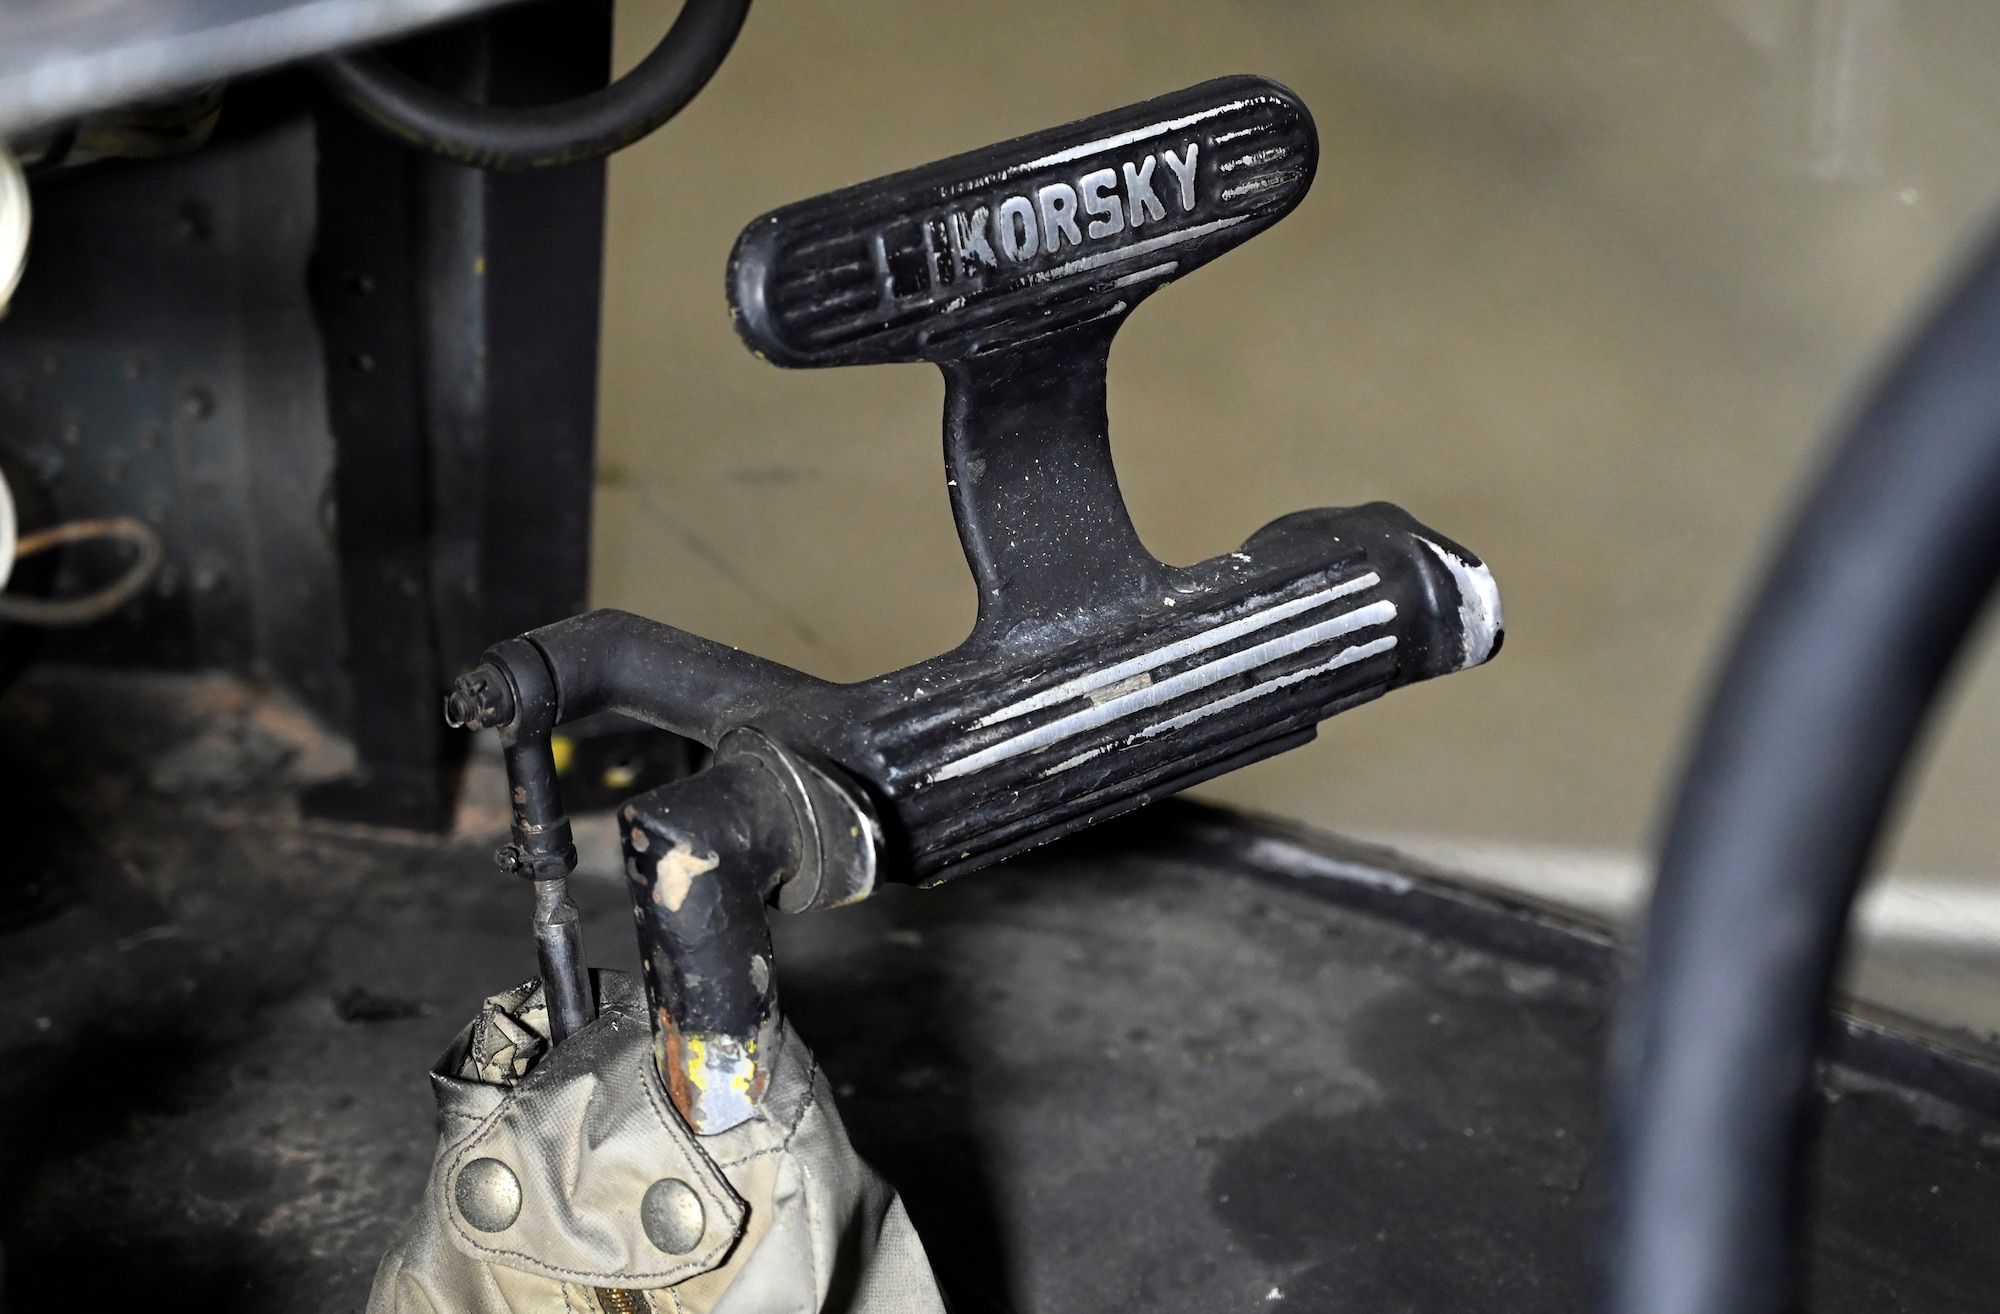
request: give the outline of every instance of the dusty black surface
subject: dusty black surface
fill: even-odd
[[[1143,815],[1116,833],[1022,859],[933,893],[896,890],[858,907],[780,924],[780,974],[792,1014],[834,1078],[854,1140],[902,1189],[960,1310],[1565,1311],[1587,1309],[1604,987],[1595,975],[1480,950],[1321,898],[1309,880],[1260,879],[1159,841],[1173,817]],[[432,1146],[425,1067],[482,997],[531,971],[523,892],[489,867],[485,838],[427,843],[302,825],[296,818],[297,728],[228,693],[155,683],[85,687],[39,680],[0,703],[14,801],[7,820],[41,886],[0,934],[0,1225],[8,1309],[360,1310],[374,1262],[418,1192]],[[1824,1106],[1810,1307],[1822,1311],[1972,1311],[2000,1306],[2000,1124],[1875,1082],[1847,1080]],[[614,883],[579,879],[596,961],[629,966],[629,922]]]

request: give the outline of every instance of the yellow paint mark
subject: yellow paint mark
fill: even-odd
[[[568,772],[573,763],[575,754],[575,741],[570,737],[558,735],[551,738],[551,752],[556,772],[559,776]]]
[[[741,1098],[748,1099],[755,1069],[755,1040],[750,1041],[745,1048],[742,1062],[731,1062],[728,1053],[715,1056],[723,1060],[712,1072],[708,1038],[698,1034],[685,1038],[688,1055],[687,1073],[691,1085],[706,1094],[711,1090],[714,1077],[718,1072],[723,1077],[722,1086]]]

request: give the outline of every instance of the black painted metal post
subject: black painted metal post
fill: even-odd
[[[439,723],[435,708],[444,675],[436,645],[431,590],[431,514],[423,403],[423,362],[416,314],[415,201],[419,163],[409,152],[339,110],[318,115],[318,238],[312,279],[325,356],[328,417],[335,445],[334,505],[352,700],[351,732],[360,762],[355,776],[310,790],[301,803],[309,813],[339,819],[438,831],[450,823],[447,780],[456,738]]]
[[[587,602],[605,205],[606,162],[600,160],[531,172],[484,174],[487,215],[487,456],[480,548],[482,634],[476,644],[451,656],[466,670],[487,645],[582,611]],[[502,12],[492,19],[492,98],[502,103],[538,104],[569,98],[605,85],[609,74],[612,9],[611,0],[561,1]]]
[[[319,116],[319,240],[315,283],[327,364],[328,405],[337,454],[335,492],[359,768],[357,776],[311,792],[304,805],[317,816],[435,830],[450,824],[450,779],[464,740],[441,726],[435,709],[454,675],[473,666],[486,645],[580,611],[587,587],[605,174],[601,161],[526,174],[490,174],[420,156],[330,104]],[[410,55],[438,85],[506,104],[542,104],[603,86],[609,74],[610,2],[532,4],[422,42]]]

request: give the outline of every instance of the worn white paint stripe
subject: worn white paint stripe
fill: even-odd
[[[1060,774],[1111,751],[1113,747],[1121,746],[1114,744],[1104,744],[1067,759],[1040,773],[1039,777],[1044,779]]]
[[[1167,261],[1117,278],[1111,286],[1124,287],[1153,278],[1174,274],[1178,267],[1178,261]]]
[[[1351,580],[1272,606],[1112,665],[1086,673],[1005,706],[974,722],[974,729],[989,727],[1028,713],[1067,702],[1158,667],[1196,655],[1325,604],[1380,584],[1380,575],[1370,571]]]
[[[1398,612],[1393,603],[1382,600],[1308,627],[1273,638],[1023,732],[947,764],[930,777],[933,783],[967,775],[998,763],[1055,744],[1148,708],[1153,707],[1351,632],[1393,620]]]
[[[1146,140],[1223,115],[1256,103],[1252,100],[1243,100],[1204,110],[1178,119],[1165,121],[1070,148],[1010,168],[1005,176],[1067,162],[1103,151]]]
[[[1223,200],[1231,200],[1281,185],[1295,175],[1290,175],[1279,173],[1268,173],[1254,176],[1236,186],[1224,189],[1221,195]]]
[[[1173,731],[1315,677],[1393,649],[1397,646],[1397,636],[1387,635],[1372,641],[1346,649],[1328,661],[1284,675],[1195,708],[1189,711],[1147,727],[1132,736],[1133,740],[1150,738]],[[1111,745],[1104,745],[1064,761],[1039,774],[1045,779],[1062,773],[1110,750]]]
[[[1183,728],[1188,725],[1299,683],[1394,649],[1398,641],[1396,635],[1386,635],[1366,643],[1345,649],[1330,660],[1271,680],[1201,706],[1140,731],[1140,737],[1149,738]]]
[[[1046,284],[1099,268],[1188,243],[1214,232],[1230,228],[1248,220],[1252,216],[1240,215],[1203,224],[1113,250],[1069,261],[1055,269],[1032,275],[1027,281],[1036,284]]]
[[[1283,158],[1289,153],[1285,147],[1274,147],[1248,154],[1225,162],[1218,166],[1218,172],[1229,173],[1244,167],[1253,167]]]

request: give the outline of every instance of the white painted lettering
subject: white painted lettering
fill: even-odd
[[[988,269],[996,267],[999,262],[988,239],[989,211],[985,206],[973,208],[969,216],[953,211],[948,217],[949,240],[953,255],[958,260],[960,271],[969,274],[973,273],[975,263]]]
[[[925,247],[935,262],[927,287],[937,296],[958,277],[978,280],[1007,263],[1017,265],[1060,254],[1065,246],[1079,247],[1113,238],[1127,230],[1167,220],[1169,210],[1155,170],[1164,161],[1181,214],[1193,213],[1197,205],[1198,142],[1184,142],[1178,152],[1170,150],[1087,172],[1072,181],[1052,181],[1000,201],[996,208],[980,204],[965,211],[947,209],[921,221]],[[877,252],[878,273],[884,280],[890,277],[886,249]]]
[[[1059,250],[1062,237],[1066,236],[1072,246],[1082,246],[1083,239],[1076,220],[1077,206],[1077,195],[1074,189],[1062,182],[1042,186],[1036,193],[1046,253],[1053,254]]]
[[[1148,155],[1138,169],[1128,162],[1122,165],[1126,191],[1126,203],[1128,222],[1135,228],[1150,220],[1156,220],[1165,218],[1165,209],[1153,189],[1151,181],[1156,162],[1155,156]]]
[[[1161,157],[1175,176],[1178,186],[1180,203],[1183,212],[1193,211],[1195,203],[1195,167],[1197,143],[1190,142],[1185,145],[1185,159],[1177,158],[1171,150],[1162,152]]]
[[[996,233],[1002,253],[1011,261],[1019,262],[1030,258],[1035,254],[1039,241],[1039,231],[1034,207],[1026,197],[1014,196],[1003,202],[996,217]]]
[[[1100,239],[1114,235],[1124,229],[1123,204],[1116,191],[1119,181],[1119,174],[1113,169],[1102,169],[1085,175],[1079,182],[1083,208],[1089,215],[1100,216],[1088,224],[1087,233],[1091,239]]]

